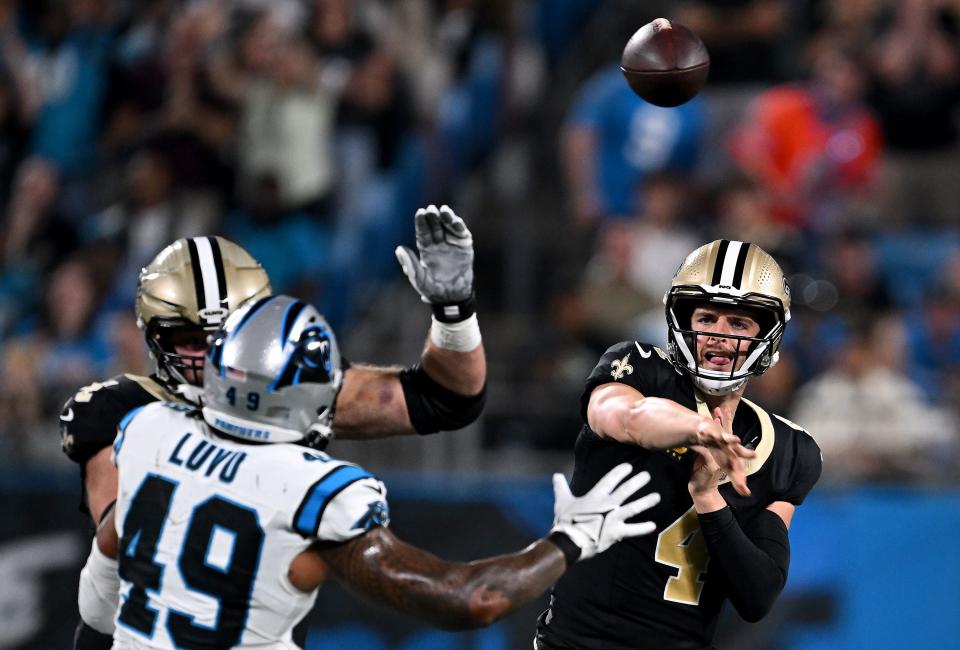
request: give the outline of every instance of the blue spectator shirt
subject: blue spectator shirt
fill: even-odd
[[[706,122],[705,102],[698,97],[680,106],[672,108],[657,107],[642,100],[629,88],[617,64],[593,74],[579,93],[568,121],[569,126],[591,128],[598,138],[597,185],[600,191],[604,217],[635,215],[640,207],[637,203],[639,185],[647,174],[664,171],[689,172],[696,166],[702,149]]]

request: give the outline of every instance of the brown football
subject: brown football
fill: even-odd
[[[709,70],[710,61],[708,52],[699,37],[686,27],[663,18],[658,18],[638,29],[630,39],[624,49],[621,60],[621,68],[628,83],[635,93],[648,102],[659,106],[670,107],[682,104],[694,97],[705,83]]]

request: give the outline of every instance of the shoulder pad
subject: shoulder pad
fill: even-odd
[[[362,534],[373,527],[387,525],[389,521],[389,509],[387,505],[385,485],[371,474],[359,466],[344,463],[324,468],[323,475],[308,487],[293,517],[292,528],[302,536],[330,541],[344,541]],[[305,461],[309,454],[303,453]]]
[[[62,450],[70,459],[82,464],[102,449],[112,444],[116,436],[117,428],[122,418],[133,409],[159,399],[173,399],[160,384],[150,378],[131,375],[120,375],[102,382],[96,382],[82,388],[66,402],[61,412],[60,423]]]

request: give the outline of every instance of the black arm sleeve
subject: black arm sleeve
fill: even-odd
[[[765,509],[745,528],[741,528],[729,506],[715,512],[700,514],[699,521],[711,559],[710,570],[719,572],[727,586],[726,594],[742,618],[749,622],[759,621],[768,613],[785,585],[790,557],[788,531],[782,519],[775,513]]]
[[[469,396],[459,394],[444,387],[429,376],[419,362],[411,367],[400,372],[400,380],[410,420],[417,433],[426,434],[463,428],[477,419],[485,404],[486,384],[479,394]]]

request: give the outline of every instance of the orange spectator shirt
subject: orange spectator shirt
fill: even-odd
[[[807,89],[792,86],[775,88],[760,95],[755,102],[751,120],[732,135],[731,152],[735,160],[757,177],[760,182],[773,192],[779,219],[795,223],[805,221],[805,212],[812,202],[839,194],[855,194],[874,178],[882,152],[882,136],[879,123],[866,108],[853,107],[829,120],[822,114],[812,93]]]

